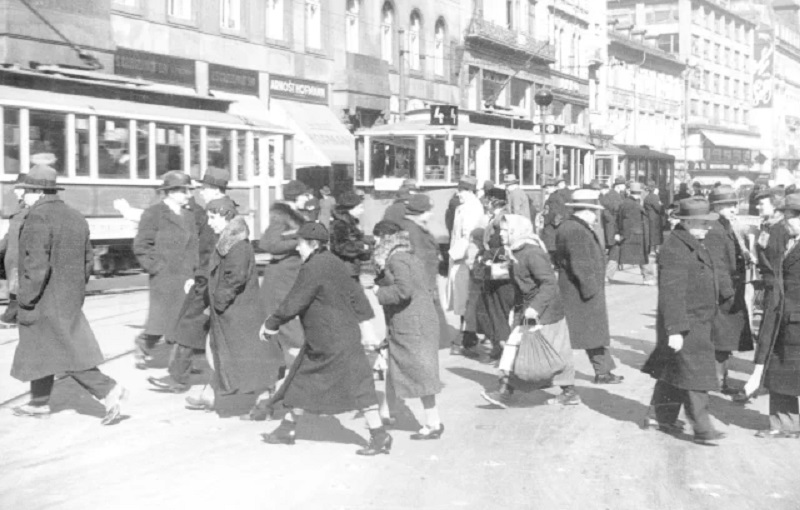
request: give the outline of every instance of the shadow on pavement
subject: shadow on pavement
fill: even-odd
[[[53,414],[68,410],[73,410],[79,414],[91,416],[99,418],[103,418],[105,414],[105,409],[103,405],[96,400],[73,379],[68,377],[56,381],[51,395],[50,402],[51,409]]]
[[[495,390],[498,383],[498,376],[481,371],[462,367],[448,367],[447,370],[459,377],[470,380],[489,390]]]
[[[629,348],[625,349],[616,348],[612,345],[610,348],[611,353],[621,362],[626,365],[637,370],[641,369],[650,353],[655,347],[654,343],[630,337],[622,336],[611,336],[613,340]]]
[[[712,393],[710,396],[709,412],[719,421],[727,425],[734,425],[741,428],[755,431],[766,428],[768,424],[768,417],[753,409],[748,409],[744,406],[733,402],[726,398],[721,397]]]
[[[329,442],[329,443],[350,444],[361,446],[366,444],[366,440],[354,431],[344,427],[336,417],[330,416],[318,416],[306,414],[298,421],[297,432],[297,440],[302,441]],[[358,424],[362,424],[365,422],[354,422]],[[368,434],[365,427],[364,432]]]
[[[648,407],[641,403],[610,392],[603,389],[582,386],[575,389],[582,399],[584,405],[592,410],[618,421],[634,423],[638,427],[643,419],[646,415]]]

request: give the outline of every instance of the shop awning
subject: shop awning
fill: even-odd
[[[701,130],[700,133],[713,145],[717,147],[723,147],[743,149],[756,150],[761,149],[761,139],[758,137],[751,137],[737,134],[723,133],[705,130]]]
[[[646,147],[627,145],[621,144],[617,144],[617,147],[624,152],[625,156],[649,159],[674,160],[674,156],[666,153],[650,149]]]
[[[282,100],[272,99],[270,103],[270,111],[274,113],[276,118],[297,131],[295,138],[294,164],[296,168],[315,166],[330,166],[334,164],[355,165],[355,140],[353,136],[327,106]]]

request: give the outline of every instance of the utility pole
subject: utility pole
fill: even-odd
[[[398,30],[399,40],[399,59],[398,63],[399,85],[398,90],[399,118],[400,122],[405,120],[405,104],[406,100],[405,79],[405,62],[404,62],[406,51],[405,30],[401,28]]]

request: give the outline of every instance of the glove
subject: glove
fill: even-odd
[[[193,279],[187,279],[184,285],[184,293],[188,295],[189,292],[195,284],[195,280]]]
[[[679,334],[674,334],[669,336],[668,340],[668,344],[670,348],[672,348],[675,352],[679,352],[682,348],[684,343],[684,339],[683,335]]]
[[[259,333],[259,339],[264,342],[270,342],[274,336],[279,332],[266,329],[266,324],[262,324]]]

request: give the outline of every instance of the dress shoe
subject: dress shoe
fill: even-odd
[[[174,393],[183,393],[189,390],[190,386],[187,384],[180,383],[174,380],[171,376],[168,375],[160,378],[152,377],[148,377],[148,382],[157,388],[165,392]]]
[[[283,420],[279,426],[271,433],[265,433],[261,434],[263,441],[268,444],[275,444],[294,445],[296,436],[296,427],[295,423]]]
[[[594,384],[620,384],[624,380],[624,376],[620,376],[612,373],[608,373],[610,374],[598,375],[594,378]]]
[[[800,432],[788,432],[780,430],[768,429],[764,429],[766,430],[761,430],[756,433],[754,437],[769,439],[780,439],[784,438],[789,439],[795,439],[800,438]]]
[[[11,412],[16,416],[27,417],[44,418],[49,417],[51,413],[51,409],[49,405],[33,405],[28,403],[19,406],[13,407]]]
[[[429,429],[426,427],[421,430],[417,433],[411,435],[410,438],[412,440],[436,440],[440,438],[444,431],[444,425],[440,423],[438,429],[434,430]]]
[[[391,435],[384,431],[375,433],[371,431],[371,437],[368,445],[364,448],[357,450],[355,454],[362,456],[375,456],[381,454],[389,454],[392,446],[393,439]]]
[[[652,418],[645,418],[640,426],[644,430],[656,430],[673,435],[678,435],[683,433],[683,426],[678,421],[671,423],[661,423]]]
[[[550,405],[578,405],[582,402],[579,395],[574,391],[564,391],[555,397],[548,399],[547,404]]]
[[[724,432],[715,431],[708,434],[700,435],[695,434],[693,441],[697,444],[708,446],[717,446],[717,442],[725,437],[726,435]]]
[[[185,399],[186,403],[185,408],[191,410],[200,410],[209,412],[214,410],[214,402],[203,398],[198,398],[190,396]]]
[[[103,400],[106,411],[106,413],[101,422],[103,426],[113,425],[119,422],[122,416],[121,411],[122,402],[128,398],[128,390],[117,383]]]

